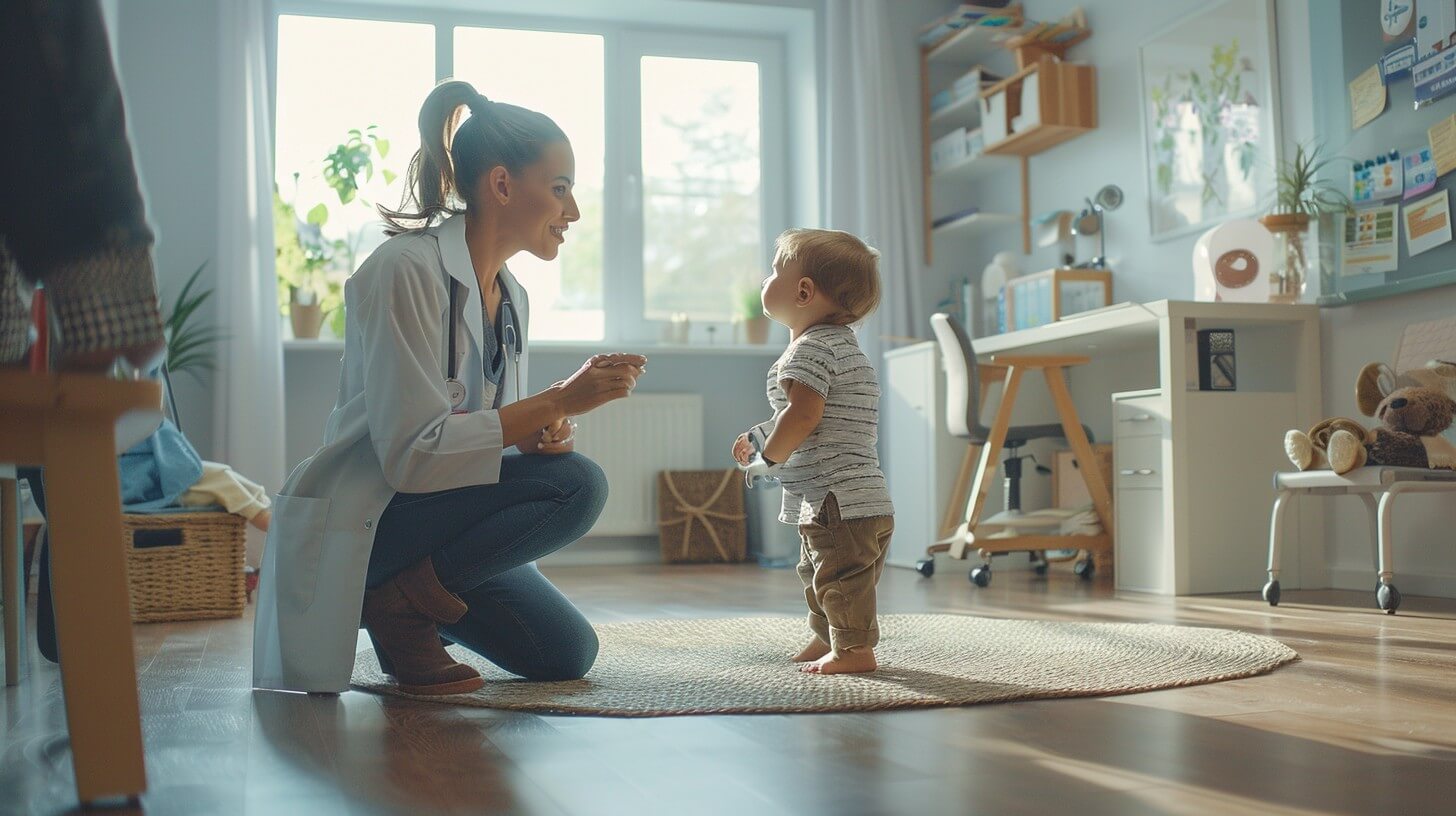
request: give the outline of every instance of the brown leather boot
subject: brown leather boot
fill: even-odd
[[[363,621],[375,646],[382,668],[394,677],[403,692],[420,695],[446,695],[470,692],[482,687],[485,683],[476,670],[452,660],[441,643],[436,625],[455,623],[466,613],[467,607],[463,601],[440,584],[431,561],[427,556],[379,587],[364,592]]]

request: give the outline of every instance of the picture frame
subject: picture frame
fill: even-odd
[[[1139,98],[1151,241],[1159,242],[1205,230],[1209,225],[1232,218],[1254,216],[1273,201],[1280,148],[1280,131],[1274,0],[1219,0],[1184,16],[1144,40],[1138,49]]]

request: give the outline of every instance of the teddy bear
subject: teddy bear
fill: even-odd
[[[1326,467],[1341,475],[1367,464],[1424,468],[1456,469],[1456,446],[1443,435],[1456,418],[1456,363],[1434,360],[1423,367],[1398,376],[1385,364],[1369,364],[1362,370],[1356,386],[1357,405],[1362,413],[1379,421],[1382,427],[1367,429],[1358,421],[1341,417],[1325,419],[1306,432],[1291,430],[1285,436],[1285,452],[1300,471]]]

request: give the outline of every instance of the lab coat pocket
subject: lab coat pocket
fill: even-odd
[[[325,530],[331,500],[327,498],[315,498],[280,495],[275,497],[271,527],[277,533],[271,536],[267,546],[278,548],[274,563],[278,565],[276,579],[279,608],[298,613],[306,612],[313,602],[318,578],[319,564],[324,545]]]

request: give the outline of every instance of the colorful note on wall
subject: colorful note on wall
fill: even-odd
[[[1380,64],[1375,64],[1349,84],[1352,127],[1358,129],[1374,119],[1384,111],[1387,99],[1385,86],[1382,80]]]
[[[1437,177],[1456,169],[1456,113],[1429,128],[1428,137]]]
[[[1413,256],[1453,240],[1448,203],[1448,191],[1443,190],[1433,196],[1405,205],[1404,217],[1408,255]]]
[[[1343,247],[1341,258],[1342,275],[1349,276],[1389,272],[1397,270],[1398,254],[1396,233],[1399,205],[1387,205],[1358,210],[1355,214],[1345,218]]]
[[[1355,163],[1352,168],[1353,202],[1358,203],[1388,199],[1401,195],[1404,186],[1403,181],[1404,174],[1398,150],[1375,158]]]
[[[1434,187],[1437,175],[1430,147],[1426,145],[1414,150],[1406,151],[1403,157],[1405,191],[1402,197],[1406,200],[1425,193]]]

